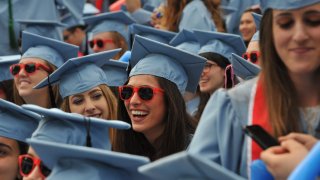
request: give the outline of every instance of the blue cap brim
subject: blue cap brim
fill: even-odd
[[[231,61],[232,66],[235,74],[241,78],[245,80],[251,79],[259,74],[261,70],[260,67],[250,62],[235,54],[232,54]]]

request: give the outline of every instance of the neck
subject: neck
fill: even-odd
[[[313,75],[303,75],[299,74],[297,75],[293,75],[291,74],[290,76],[292,80],[297,92],[297,96],[299,103],[300,106],[303,107],[310,107],[319,105],[320,101],[320,85],[318,82],[320,81],[320,77],[317,73],[317,75],[311,74]]]
[[[27,103],[25,104],[32,104],[37,105],[44,108],[49,108],[49,102],[50,102],[48,93],[44,93],[40,95],[38,94],[32,96],[24,97],[23,96],[23,100]]]
[[[156,140],[160,137],[164,130],[164,123],[162,126],[156,129],[151,129],[147,132],[145,132],[143,133],[151,145],[156,149],[157,149],[156,142]]]

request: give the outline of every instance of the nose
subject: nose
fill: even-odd
[[[90,100],[86,100],[85,107],[85,112],[90,114],[94,112],[96,108],[96,107],[94,103],[95,102],[93,102]]]
[[[139,105],[140,103],[141,105],[141,100],[138,94],[138,92],[134,92],[134,93],[129,101],[129,104],[135,106]]]
[[[307,39],[308,41],[308,34],[306,30],[307,29],[304,25],[303,22],[297,22],[295,25],[294,31],[293,34],[293,40],[298,43],[301,44],[305,42]]]

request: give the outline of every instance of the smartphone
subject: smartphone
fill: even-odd
[[[260,147],[264,150],[272,146],[277,146],[281,144],[272,136],[260,126],[258,125],[249,125],[251,126],[246,126],[244,129],[245,134],[246,134],[252,138]]]

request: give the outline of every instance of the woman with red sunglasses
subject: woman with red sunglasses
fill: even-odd
[[[57,107],[60,103],[61,99],[57,90],[57,87],[44,88],[35,90],[33,87],[50,74],[58,67],[62,65],[66,60],[77,56],[78,48],[60,41],[52,39],[29,33],[23,32],[22,37],[22,52],[23,54],[19,63],[15,64],[10,67],[10,71],[14,78],[14,102],[19,105],[26,104],[35,104],[47,108],[53,107],[53,106]]]
[[[320,114],[320,29],[320,0],[311,1],[277,0],[261,0],[261,5],[264,9],[264,14],[261,21],[260,38],[259,44],[261,49],[261,71],[258,77],[247,81],[228,91],[222,90],[217,91],[209,101],[200,121],[198,128],[190,145],[189,152],[203,156],[244,177],[250,176],[250,167],[253,160],[260,158],[262,150],[251,138],[244,137],[243,128],[248,125],[260,125],[276,139],[292,132],[297,132],[309,134],[319,138]],[[265,162],[284,163],[280,161],[276,162],[278,157],[289,152],[292,149],[282,146],[283,152],[268,151],[271,158]],[[274,174],[276,179],[278,174]]]
[[[117,60],[127,51],[130,46],[130,40],[128,30],[128,25],[129,25],[135,22],[134,20],[123,12],[121,11],[117,11],[119,12],[105,13],[84,18],[85,23],[89,25],[88,33],[91,34],[91,38],[88,43],[91,50],[95,53],[116,49],[121,48],[121,50],[113,59]]]
[[[132,68],[126,85],[119,88],[119,94],[120,98],[118,115],[118,119],[132,124],[132,129],[125,131],[116,131],[113,150],[126,153],[146,156],[153,160],[181,151],[186,149],[190,141],[190,137],[194,130],[193,119],[188,115],[182,94],[186,91],[194,92],[196,90],[201,71],[203,67],[205,60],[200,57],[161,43],[136,35],[132,51],[132,56],[130,61]]]
[[[31,137],[32,134],[37,127],[41,117],[36,114],[26,110],[10,102],[0,99],[0,150],[1,154],[0,163],[0,180],[6,180],[21,179],[23,175],[19,173],[19,168],[21,171],[21,163],[18,164],[18,157],[22,154],[26,154],[28,148],[28,144],[26,143],[26,139]]]

